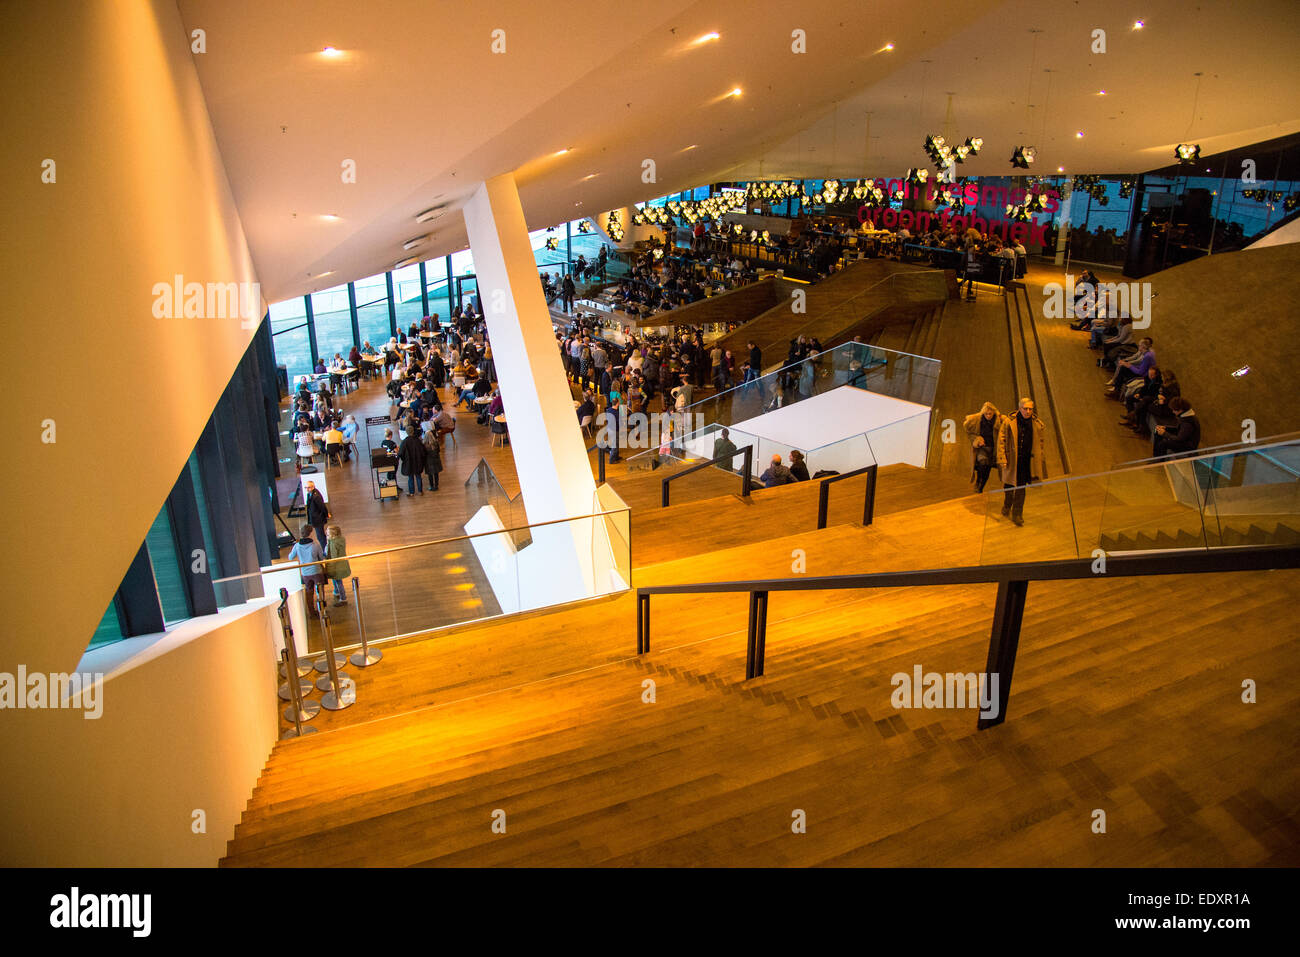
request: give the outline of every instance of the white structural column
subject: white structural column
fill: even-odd
[[[518,550],[509,534],[486,535],[471,542],[504,612],[520,611],[605,594],[627,586],[619,571],[621,546],[606,520],[589,518],[538,528],[538,523],[589,516],[598,510],[595,485],[541,286],[513,174],[504,174],[481,184],[463,209],[479,291],[509,427],[510,441],[529,524],[533,526],[530,544]],[[493,508],[486,505],[465,526],[467,533],[493,532],[505,527]]]
[[[464,208],[464,214],[477,282],[509,426],[510,439],[526,510],[531,523],[591,514],[594,498],[595,484],[560,359],[551,319],[542,290],[513,174],[503,174],[481,184]]]

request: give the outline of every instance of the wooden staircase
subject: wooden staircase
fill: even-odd
[[[982,670],[993,586],[878,591],[867,596],[782,594],[770,608],[766,677],[743,682],[743,601],[719,619],[702,601],[662,599],[654,619],[656,650],[488,693],[459,694],[450,673],[441,677],[441,701],[275,747],[227,851],[223,866],[670,866],[855,865],[1008,866],[1293,865],[1300,861],[1300,838],[1293,818],[1300,796],[1300,748],[1295,729],[1294,639],[1266,623],[1287,610],[1298,573],[1040,584],[1031,589],[1009,724],[977,733],[974,712],[898,710],[891,706],[892,674]],[[611,616],[604,604],[599,611],[565,612],[543,640],[555,645]],[[1274,690],[1253,707],[1235,703],[1238,671]],[[1107,809],[1111,839],[1100,839],[1086,826],[1095,807]],[[806,835],[790,833],[795,808],[809,818]],[[1155,588],[1164,610],[1154,628],[1148,598]],[[833,548],[846,546],[845,531],[826,530]],[[497,811],[506,814],[505,835],[490,827]],[[655,683],[655,703],[642,700],[647,678]],[[618,645],[627,649],[632,634],[624,624]]]
[[[358,705],[314,720],[320,734],[276,744],[233,837],[222,866],[687,866],[858,865],[1281,866],[1300,864],[1300,746],[1294,634],[1274,624],[1289,615],[1300,572],[1036,583],[1030,587],[1008,724],[977,733],[974,712],[893,708],[893,674],[983,670],[996,586],[778,593],[769,605],[766,676],[743,681],[746,595],[658,596],[652,600],[652,653],[634,656],[635,602],[632,594],[439,633],[438,638],[389,646],[382,665],[357,673]],[[882,468],[876,521],[869,529],[842,524],[819,531],[793,518],[816,483],[757,491],[748,505],[733,496],[633,512],[636,585],[789,576],[796,557],[811,575],[973,564],[984,546],[985,512],[975,496],[894,509],[934,485],[922,469]],[[1243,674],[1269,690],[1250,706],[1239,702]],[[1107,810],[1110,839],[1098,838],[1087,825],[1095,807]],[[790,833],[795,809],[808,815],[807,834]],[[491,829],[497,811],[507,815],[504,835]]]
[[[1122,552],[1142,550],[1188,548],[1231,547],[1269,545],[1290,545],[1300,543],[1300,516],[1273,517],[1269,516],[1223,516],[1216,522],[1211,517],[1209,526],[1203,528],[1199,519],[1186,521],[1177,527],[1152,530],[1108,532],[1100,537],[1100,547],[1109,552]]]

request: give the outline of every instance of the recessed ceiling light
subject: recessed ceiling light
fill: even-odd
[[[403,250],[409,250],[424,243],[431,238],[431,234],[427,235],[416,237],[405,242],[403,245]]]
[[[886,44],[882,49],[886,51],[891,51],[895,49],[894,44],[891,42]]]
[[[564,148],[555,152],[553,155],[556,156],[564,155],[571,151],[572,148]]]
[[[698,144],[693,144],[686,147],[682,150],[683,152],[692,150],[697,148]]]
[[[693,41],[696,45],[719,39],[720,34],[716,32],[711,32],[703,35]]]
[[[1059,166],[1058,169],[1058,173],[1062,173],[1065,171],[1063,167]]]
[[[320,278],[334,274],[333,270],[328,271],[316,274],[315,278]]]
[[[1145,25],[1144,20],[1139,19],[1134,22],[1132,29],[1137,30],[1143,29]]]
[[[321,55],[330,58],[336,58],[342,55],[342,51],[332,46],[328,46],[321,51]]]
[[[733,88],[728,92],[727,96],[740,96],[743,92],[741,88],[737,86]]]
[[[1099,90],[1097,95],[1102,96],[1103,96],[1107,95],[1107,91],[1103,89],[1104,90]]]
[[[336,214],[324,214],[320,217],[327,221],[336,221],[341,218]]]
[[[1075,136],[1076,134],[1076,138],[1080,138],[1080,139],[1084,137],[1084,132],[1081,130],[1077,130]]]
[[[590,180],[595,178],[600,174],[596,173],[592,173],[584,177],[583,180]]]

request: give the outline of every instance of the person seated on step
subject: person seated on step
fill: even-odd
[[[789,469],[795,481],[801,482],[810,480],[809,472],[803,453],[798,450],[792,450],[789,454]]]
[[[1119,424],[1127,426],[1135,431],[1145,431],[1145,427],[1138,424],[1144,421],[1147,409],[1156,399],[1163,387],[1163,373],[1157,366],[1151,365],[1139,388],[1128,393],[1124,399],[1127,412],[1124,417],[1119,420]]]
[[[790,469],[782,464],[782,457],[779,453],[773,455],[769,467],[760,475],[760,480],[766,488],[770,488],[795,482],[795,478]]]
[[[1179,456],[1195,451],[1199,446],[1201,429],[1198,417],[1188,400],[1180,395],[1169,403],[1170,411],[1176,416],[1175,423],[1167,425],[1158,425],[1153,436],[1153,456],[1160,457],[1168,455]]]
[[[1149,369],[1156,364],[1156,356],[1153,349],[1153,341],[1149,336],[1139,340],[1137,354],[1129,359],[1122,359],[1116,363],[1115,374],[1107,384],[1109,388],[1104,393],[1110,398],[1120,398],[1124,395],[1125,385],[1130,378],[1144,378]]]
[[[1146,405],[1145,410],[1140,416],[1134,415],[1137,423],[1135,430],[1140,437],[1152,438],[1158,425],[1177,425],[1177,415],[1171,411],[1170,403],[1181,394],[1180,384],[1172,370],[1162,370],[1162,380],[1160,389],[1154,399]]]

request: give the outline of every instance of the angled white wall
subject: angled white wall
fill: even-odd
[[[154,311],[157,283],[256,283],[254,268],[197,77],[190,41],[174,0],[103,4],[50,0],[37,4],[0,4],[0,50],[11,78],[0,93],[6,129],[0,169],[5,185],[0,230],[9,239],[0,266],[10,340],[21,359],[10,364],[3,496],[8,514],[0,574],[10,587],[0,648],[0,671],[20,663],[44,671],[73,669],[254,333],[238,316],[157,318]],[[42,441],[46,421],[53,422],[55,442]]]

